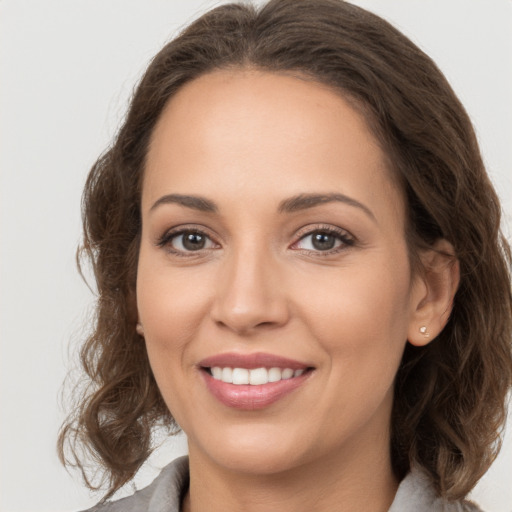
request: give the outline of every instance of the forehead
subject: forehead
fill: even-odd
[[[260,194],[280,200],[285,192],[290,195],[313,191],[327,192],[332,191],[355,195],[369,203],[375,203],[385,192],[393,195],[392,204],[396,209],[398,192],[386,163],[386,157],[361,114],[338,92],[327,86],[301,77],[254,70],[219,70],[202,76],[186,84],[168,102],[153,132],[147,158],[143,191],[143,202],[154,201],[159,193],[190,193],[199,187],[208,192],[233,197],[242,196],[248,183],[255,198]]]

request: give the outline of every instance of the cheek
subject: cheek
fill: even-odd
[[[391,408],[394,380],[401,360],[407,337],[409,282],[407,272],[372,272],[367,268],[360,271],[353,268],[344,275],[325,283],[328,287],[313,287],[303,310],[313,337],[322,348],[328,372],[323,394],[317,404],[318,410],[329,411],[329,416],[341,425],[345,424],[347,415],[354,419],[353,426],[358,428],[378,411],[383,411],[384,423]]]
[[[190,271],[171,269],[145,254],[141,249],[137,281],[137,303],[139,318],[144,328],[144,336],[150,364],[157,383],[168,408],[177,422],[183,427],[187,425],[187,415],[183,416],[183,411],[187,411],[189,404],[194,402],[194,390],[185,385],[187,379],[195,369],[190,351],[191,341],[198,336],[205,313],[208,309],[208,301],[204,286],[199,286],[200,281],[190,277]]]
[[[205,275],[197,276],[188,269],[172,269],[151,257],[147,257],[141,249],[137,281],[137,306],[140,320],[143,324],[146,337],[156,344],[162,344],[162,349],[167,348],[171,350],[184,344],[194,333],[199,327],[204,314],[208,309],[209,300],[206,291]]]
[[[389,266],[384,262],[380,265],[376,264],[347,267],[346,271],[340,271],[324,278],[317,276],[308,285],[308,294],[303,297],[301,314],[308,319],[308,324],[315,337],[333,359],[333,365],[338,361],[357,361],[377,368],[387,361],[394,365],[400,359],[406,340],[409,321],[410,297],[409,291],[410,285],[408,264],[406,260],[399,264]]]

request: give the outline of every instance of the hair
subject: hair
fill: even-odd
[[[359,108],[386,154],[407,200],[407,239],[411,255],[441,239],[451,242],[460,265],[460,282],[448,324],[436,339],[422,348],[407,344],[396,378],[391,430],[391,453],[394,472],[400,480],[414,465],[426,471],[440,496],[452,501],[464,497],[490,466],[499,450],[508,394],[512,383],[512,301],[510,283],[510,248],[500,231],[500,202],[487,176],[470,119],[447,81],[431,59],[389,23],[375,15],[341,0],[273,0],[258,8],[249,4],[225,4],[209,11],[187,27],[155,56],[135,90],[127,115],[112,146],[95,162],[87,179],[83,196],[83,240],[78,255],[92,264],[98,293],[93,329],[80,350],[81,363],[89,385],[77,396],[75,409],[63,425],[59,437],[59,454],[63,463],[79,467],[88,486],[94,489],[85,462],[89,456],[103,472],[102,484],[107,486],[106,499],[132,478],[153,449],[152,437],[156,427],[165,426],[171,433],[179,430],[164,402],[151,371],[143,339],[136,332],[135,286],[141,225],[140,206],[141,184],[150,136],[166,104],[181,86],[210,71],[225,69],[254,69],[277,73],[292,73],[331,87]]]

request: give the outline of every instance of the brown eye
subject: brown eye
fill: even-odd
[[[305,235],[295,244],[294,248],[312,252],[326,252],[340,250],[346,247],[354,245],[354,239],[349,236],[347,232],[322,229],[322,230],[317,229]]]
[[[320,232],[312,235],[311,238],[311,244],[315,249],[320,251],[329,250],[335,247],[336,241],[337,241],[335,236],[329,233],[324,233]]]
[[[188,252],[199,251],[205,249],[213,248],[213,243],[209,237],[203,233],[196,231],[183,231],[175,234],[170,238],[169,243],[173,249],[180,252]]]
[[[203,249],[205,245],[206,241],[206,237],[199,233],[186,233],[182,235],[182,244],[185,249],[193,251]]]

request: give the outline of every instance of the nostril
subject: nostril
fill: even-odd
[[[264,322],[260,322],[260,323],[255,326],[257,327],[271,327],[276,324],[275,323],[275,322],[266,321]]]

